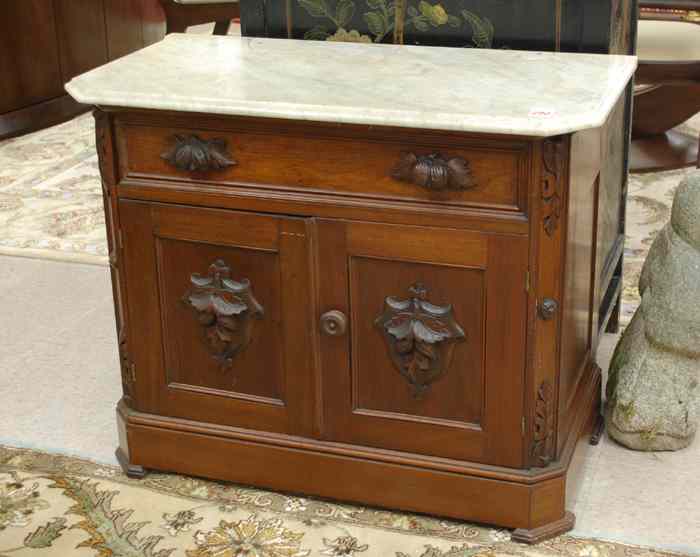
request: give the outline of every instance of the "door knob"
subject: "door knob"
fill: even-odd
[[[323,314],[320,319],[320,325],[323,333],[330,336],[341,336],[345,334],[347,330],[347,317],[340,311],[336,310],[332,310]]]

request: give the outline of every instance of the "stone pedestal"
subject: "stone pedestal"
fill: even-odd
[[[639,285],[642,302],[630,324],[623,334],[612,359],[607,389],[607,424],[610,435],[624,446],[640,450],[676,450],[687,446],[691,443],[697,429],[700,406],[698,383],[700,379],[700,172],[685,179],[679,187],[674,201],[671,221],[654,241],[642,272]]]

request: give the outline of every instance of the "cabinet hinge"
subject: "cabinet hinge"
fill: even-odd
[[[527,270],[525,276],[525,290],[528,294],[530,291],[531,285],[530,272],[531,271]]]

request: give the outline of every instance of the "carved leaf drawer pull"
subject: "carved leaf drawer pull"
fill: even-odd
[[[376,318],[375,324],[382,332],[393,364],[400,373],[409,383],[416,398],[422,398],[428,390],[431,384],[444,375],[450,367],[455,343],[465,341],[465,333],[455,319],[451,305],[435,305],[427,300],[427,289],[419,282],[409,288],[410,298],[402,300],[392,297],[386,297],[383,313]]]
[[[223,369],[230,367],[236,354],[245,349],[251,343],[253,318],[261,319],[265,311],[252,294],[250,282],[246,279],[238,281],[231,279],[231,271],[224,261],[218,260],[210,265],[208,274],[204,277],[197,273],[192,274],[190,278],[191,287],[183,297],[183,302],[194,310],[203,333],[203,339],[212,355],[220,364]]]
[[[175,145],[160,156],[171,165],[181,170],[195,172],[204,172],[224,169],[237,164],[226,152],[226,141],[222,139],[202,139],[196,135],[185,136],[181,135],[175,135]]]
[[[417,155],[411,152],[403,152],[399,161],[392,171],[391,176],[398,180],[411,183],[429,190],[465,190],[476,186],[468,161],[460,157],[446,158],[438,153],[426,155]]]

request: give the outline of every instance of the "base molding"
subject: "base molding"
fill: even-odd
[[[122,400],[117,407],[120,442],[117,457],[126,474],[136,478],[143,477],[147,469],[178,473],[234,482],[289,493],[296,493],[374,506],[428,514],[516,529],[512,539],[525,543],[536,543],[565,532],[574,526],[574,515],[565,511],[567,496],[579,480],[575,455],[577,446],[588,445],[593,426],[600,413],[600,369],[591,364],[586,379],[581,382],[573,426],[560,460],[545,468],[521,470],[492,468],[490,476],[480,475],[476,466],[470,471],[442,470],[423,465],[384,458],[372,457],[372,452],[365,448],[363,453],[348,454],[337,451],[337,444],[320,441],[301,445],[293,438],[266,438],[265,434],[249,431],[245,435],[222,431],[221,426],[194,422],[133,411]]]
[[[516,529],[511,536],[512,541],[528,544],[537,544],[562,534],[572,529],[575,524],[575,518],[574,514],[570,512],[566,512],[563,518],[540,527],[531,529]]]
[[[18,110],[0,115],[0,140],[32,132],[64,122],[80,114],[90,110],[90,106],[78,103],[67,94],[38,104],[29,106]]]

